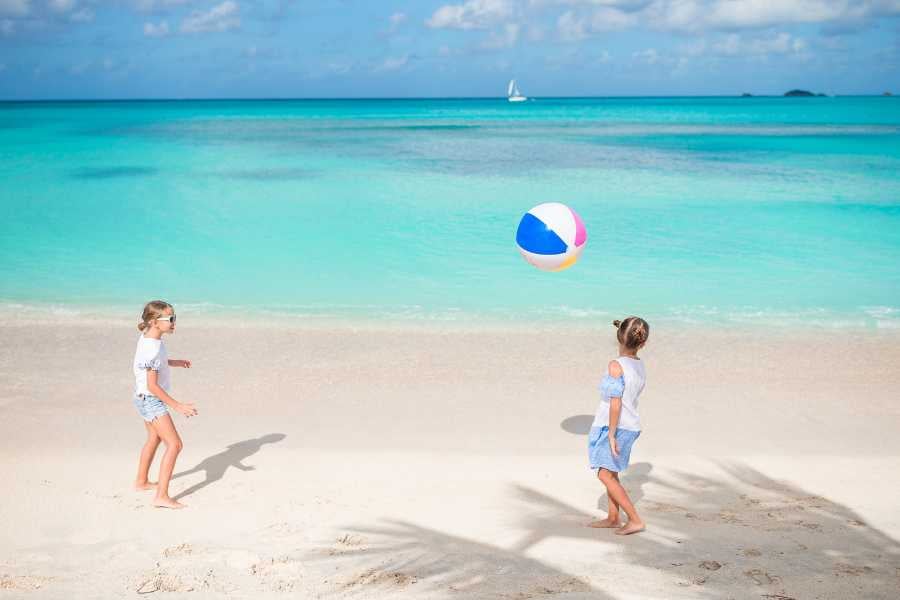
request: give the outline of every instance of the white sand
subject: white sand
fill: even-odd
[[[194,369],[174,371],[174,397],[197,403],[201,415],[194,419],[175,418],[186,443],[171,490],[190,506],[182,511],[151,509],[148,494],[130,491],[144,429],[130,402],[130,364],[137,333],[130,322],[101,325],[82,321],[0,325],[0,469],[5,481],[0,516],[0,597],[49,598],[187,597],[566,598],[900,598],[900,333],[761,333],[655,328],[645,354],[650,380],[641,401],[644,430],[623,480],[648,524],[648,532],[626,538],[583,526],[605,508],[603,489],[586,467],[586,434],[597,401],[595,385],[614,350],[611,327],[581,333],[562,328],[540,332],[349,328],[286,329],[259,324],[234,330],[195,325],[184,314],[177,335],[167,339],[171,357],[193,359]]]

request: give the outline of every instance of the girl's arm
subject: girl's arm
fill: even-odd
[[[618,456],[618,450],[615,437],[620,416],[621,410],[621,397],[610,397],[609,424],[609,430],[608,435],[611,450],[614,456]],[[609,363],[608,370],[610,376],[616,378],[623,376],[623,371],[618,362],[614,360]]]
[[[169,359],[167,362],[170,367],[176,367],[191,368],[191,360],[173,359]]]
[[[621,410],[621,398],[616,397],[610,399],[609,424],[609,441],[612,454],[617,457],[618,455],[618,450],[615,436],[616,434],[618,422]]]
[[[147,386],[150,393],[159,398],[167,405],[171,408],[187,417],[194,416],[198,414],[196,409],[193,404],[184,404],[177,401],[168,394],[162,387],[158,385],[158,372],[150,368],[147,372]]]

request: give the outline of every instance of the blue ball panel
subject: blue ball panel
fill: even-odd
[[[548,255],[563,254],[567,249],[566,243],[542,221],[530,213],[526,213],[520,222],[516,235],[516,243],[526,251],[536,254]]]

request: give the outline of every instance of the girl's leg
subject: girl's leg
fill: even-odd
[[[156,496],[153,502],[154,506],[170,508],[181,508],[185,506],[169,497],[168,486],[173,472],[176,459],[182,448],[183,444],[170,415],[166,414],[154,420],[152,426],[165,445],[166,449],[161,461],[159,478],[157,486]]]
[[[621,508],[617,502],[611,498],[610,497],[608,493],[605,497],[609,498],[609,502],[610,506],[615,506],[616,508],[616,513],[618,516],[619,510],[619,508]],[[617,482],[618,480],[619,482],[619,474],[614,471],[613,472],[613,477],[615,477]]]
[[[623,487],[614,473],[606,469],[600,469],[598,476],[606,487],[609,497],[628,515],[628,523],[623,527],[617,530],[616,533],[624,535],[635,533],[643,530],[645,526],[643,522],[638,515],[635,508]]]
[[[135,489],[140,490],[147,490],[156,488],[156,484],[148,481],[148,472],[161,439],[152,426],[145,421],[144,423],[147,433],[147,438],[140,454],[139,464],[135,484]]]
[[[593,521],[589,524],[590,527],[599,528],[619,528],[622,524],[619,520],[619,506],[615,501],[611,495],[607,492],[608,502],[608,513],[606,518],[604,519]],[[598,468],[598,478],[599,480],[601,470]],[[618,473],[613,473],[617,480],[618,478]]]

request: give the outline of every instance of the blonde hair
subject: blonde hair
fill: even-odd
[[[167,302],[160,300],[154,300],[149,302],[144,306],[142,314],[141,321],[138,325],[138,330],[143,331],[150,327],[150,322],[160,317],[164,316],[164,312],[166,309],[173,308],[172,305]]]
[[[639,317],[631,316],[623,320],[616,320],[612,323],[617,329],[617,340],[626,348],[632,350],[636,350],[646,343],[649,336],[649,326],[647,322]]]

